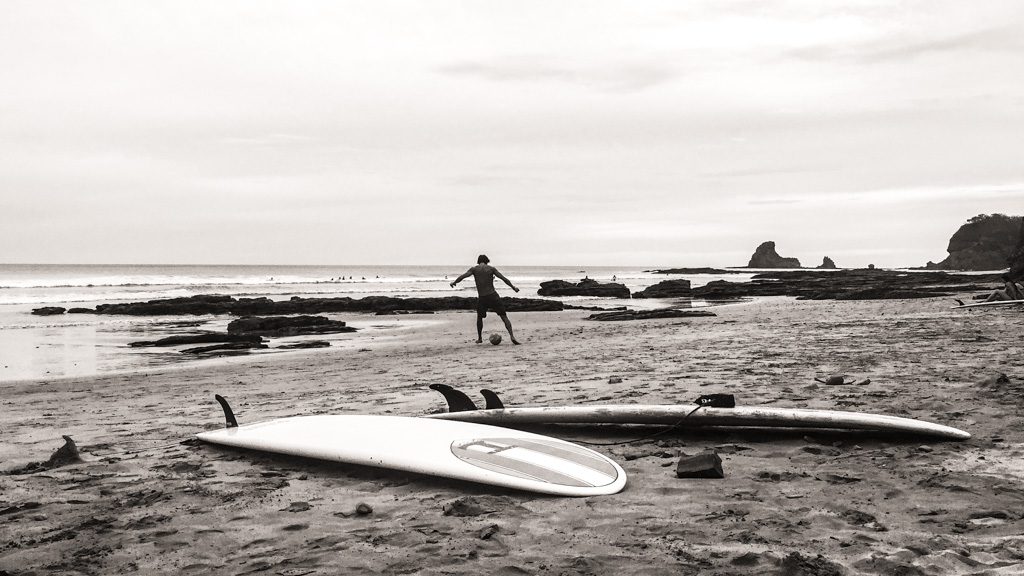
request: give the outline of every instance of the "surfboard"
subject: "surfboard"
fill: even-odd
[[[429,415],[429,418],[504,426],[539,424],[644,424],[677,426],[682,428],[699,427],[802,428],[867,431],[893,433],[952,440],[965,440],[971,437],[970,433],[956,428],[920,420],[879,414],[842,411],[793,408],[740,406],[724,407],[695,404],[672,405],[612,404],[603,405],[535,407],[465,410]]]
[[[966,304],[954,306],[950,307],[955,309],[997,306],[1016,305],[1024,304],[1024,300],[1006,300],[1002,301],[983,302]]]
[[[198,433],[197,438],[208,443],[335,462],[386,468],[559,496],[591,496],[617,493],[626,485],[626,474],[617,463],[590,449],[547,436],[488,425],[412,417],[364,415],[323,415],[290,417],[238,426],[227,402],[218,396],[225,411],[228,428]]]

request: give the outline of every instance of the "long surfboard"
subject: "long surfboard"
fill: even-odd
[[[1018,305],[1024,304],[1024,300],[1000,300],[1002,301],[980,302],[951,306],[955,309],[964,308],[991,307],[995,306]]]
[[[360,415],[323,415],[283,418],[239,426],[225,400],[217,396],[225,412],[228,428],[199,433],[195,435],[202,441],[221,445],[344,463],[394,469],[558,496],[591,496],[618,493],[626,484],[626,474],[618,464],[597,452],[565,441],[536,434],[488,425],[411,417]]]
[[[971,437],[970,433],[956,428],[920,420],[872,413],[792,408],[739,406],[723,407],[696,404],[666,405],[619,404],[574,406],[493,408],[480,410],[468,409],[464,406],[453,406],[452,412],[428,415],[429,418],[505,426],[540,424],[646,424],[685,427],[811,428],[818,429],[855,430],[894,433],[953,440],[965,440]],[[440,385],[437,390],[445,394],[447,387]]]

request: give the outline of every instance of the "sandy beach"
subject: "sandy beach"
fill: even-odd
[[[393,338],[358,347],[309,351],[151,372],[14,384],[4,390],[0,480],[0,574],[399,574],[1019,574],[1024,568],[1024,431],[1024,358],[1018,353],[1024,332],[1020,309],[950,310],[948,299],[865,301],[800,301],[777,296],[715,309],[718,317],[606,323],[587,321],[585,311],[512,314],[522,346],[473,344],[472,313],[444,313]],[[617,495],[577,499],[555,498],[392,471],[337,465],[197,444],[194,433],[223,426],[215,392],[230,399],[241,423],[305,414],[422,414],[444,410],[443,398],[426,388],[433,383],[501,391],[507,405],[560,405],[598,403],[685,403],[710,392],[734,393],[741,404],[867,411],[924,419],[965,429],[974,437],[964,442],[813,432],[679,430],[636,442],[594,448],[621,463],[630,478],[625,490]],[[725,479],[679,479],[674,474],[678,456],[716,449],[724,461]],[[611,442],[643,437],[651,429],[546,427],[532,429],[572,441]],[[34,461],[45,461],[62,443],[61,434],[73,436],[85,461],[36,473],[9,473]],[[867,386],[824,386],[813,377],[842,372],[872,379]],[[497,331],[498,321],[492,317],[484,330]],[[373,512],[356,514],[361,503]]]

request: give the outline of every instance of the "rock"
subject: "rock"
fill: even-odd
[[[608,380],[608,384],[618,384],[622,383],[623,379],[621,377],[617,376],[610,376]]]
[[[682,310],[671,308],[660,309],[633,311],[628,310],[597,313],[587,317],[587,320],[604,321],[625,321],[654,319],[677,318],[706,317],[712,317],[717,315],[711,311],[690,309],[686,310]]]
[[[726,274],[738,274],[743,272],[739,270],[732,270],[704,267],[699,267],[697,268],[677,268],[652,270],[648,272],[659,274],[689,275],[696,274],[713,274],[717,275]]]
[[[36,308],[32,310],[31,314],[44,316],[51,315],[59,315],[65,313],[66,309],[62,307],[50,306],[46,307]]]
[[[43,464],[47,469],[63,466],[70,464],[81,462],[82,459],[75,443],[71,437],[67,435],[61,435],[65,442],[65,444],[56,450],[47,461]]]
[[[73,307],[68,310],[67,313],[72,314],[92,314],[96,311],[90,308],[78,307]]]
[[[478,534],[480,539],[487,540],[491,539],[494,535],[498,533],[500,528],[497,524],[490,524],[490,525],[480,530]]]
[[[664,280],[641,291],[632,294],[632,298],[687,298],[691,296],[691,284],[689,280],[682,279]]]
[[[630,298],[630,291],[625,285],[618,283],[602,283],[592,279],[586,278],[575,284],[561,280],[554,280],[542,282],[538,291],[538,295],[555,297],[570,296],[586,296],[599,297]]]
[[[315,316],[302,315],[298,316],[285,316],[261,317],[249,316],[234,320],[227,325],[228,334],[241,334],[267,336],[275,337],[314,334],[354,332],[356,328],[348,327],[344,321],[332,320],[322,316]]]
[[[977,275],[955,274],[937,271],[908,273],[892,270],[847,269],[826,272],[816,271],[773,271],[756,274],[749,282],[714,281],[692,290],[694,298],[717,299],[732,299],[755,296],[794,296],[800,299],[822,300],[827,299],[850,300],[918,298],[950,296],[969,291],[991,291],[994,282],[1002,285],[999,274]]]
[[[949,242],[947,250],[949,255],[943,261],[931,265],[930,269],[951,270],[997,270],[1005,268],[1016,254],[1016,249],[1020,247],[1022,230],[1024,226],[1024,217],[999,214],[986,215],[982,214],[972,218],[955,232]]]
[[[191,354],[226,353],[246,353],[253,349],[265,349],[269,346],[261,343],[241,342],[231,342],[229,343],[217,344],[209,346],[190,348],[181,350],[182,353]]]
[[[869,270],[873,270],[876,268],[874,264],[868,264],[867,269]]]
[[[786,258],[779,255],[776,251],[775,243],[772,241],[767,241],[758,246],[748,263],[747,268],[801,268],[798,258]]]
[[[364,516],[369,515],[373,513],[373,508],[368,504],[361,502],[355,507],[355,513],[360,516]]]
[[[817,266],[817,269],[836,269],[836,266],[833,260],[827,256],[824,256],[823,261],[821,265]]]
[[[716,452],[705,452],[694,456],[682,455],[677,464],[676,471],[677,478],[724,478],[724,473],[722,467],[722,461]]]
[[[276,346],[275,349],[306,349],[331,347],[330,341],[320,340],[312,340],[301,342]]]
[[[163,347],[192,344],[215,343],[232,343],[257,345],[262,342],[262,338],[256,334],[233,334],[209,332],[209,333],[170,336],[153,341],[138,341],[130,343],[129,346],[134,347]]]
[[[356,299],[346,297],[334,298],[302,298],[297,296],[285,301],[274,301],[267,298],[245,298],[235,299],[229,296],[213,295],[199,295],[185,298],[176,298],[126,303],[102,304],[96,307],[96,314],[112,314],[146,316],[157,315],[185,315],[230,314],[242,316],[274,316],[300,314],[315,314],[353,312],[407,311],[476,310],[477,301],[476,297],[400,298],[381,296],[372,296]],[[502,299],[505,309],[512,312],[531,311],[560,311],[565,309],[560,301],[508,297]]]

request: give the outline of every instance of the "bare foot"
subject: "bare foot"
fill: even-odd
[[[478,344],[484,343],[483,342],[483,340],[481,339],[479,339],[475,342]]]
[[[511,341],[514,345],[520,345],[521,343],[513,338]]]

